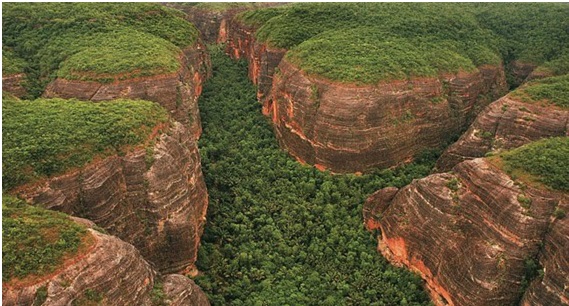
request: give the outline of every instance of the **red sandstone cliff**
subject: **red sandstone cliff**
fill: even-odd
[[[436,171],[447,171],[457,164],[462,161],[484,156],[488,152],[514,148],[542,138],[569,135],[569,111],[555,106],[536,103],[524,103],[509,95],[494,102],[481,112],[467,131],[461,136],[459,140],[447,148],[437,162]]]
[[[409,161],[424,149],[436,148],[466,127],[478,112],[491,99],[481,99],[481,95],[500,96],[506,88],[502,67],[482,66],[475,72],[444,76],[440,78],[420,78],[363,86],[335,83],[325,79],[310,77],[285,59],[279,65],[279,72],[275,75],[270,99],[264,104],[265,112],[271,116],[280,144],[300,161],[315,165],[320,169],[328,169],[334,172],[361,172],[377,167],[392,167]]]
[[[260,43],[255,40],[254,35],[256,28],[246,26],[234,18],[229,21],[227,28],[227,40],[226,51],[232,58],[237,59],[243,58],[248,61],[249,77],[257,87],[257,99],[262,102],[269,98],[273,82],[273,77],[278,66],[287,50],[270,47],[263,43]]]
[[[68,259],[61,268],[34,283],[27,283],[4,285],[2,291],[2,305],[8,306],[17,305],[58,305],[84,304],[95,303],[94,299],[99,301],[98,305],[152,305],[151,292],[159,276],[132,245],[128,244],[113,236],[105,235],[89,228],[89,244],[88,248],[74,257]],[[167,297],[176,301],[183,297],[171,293],[189,291],[191,298],[179,303],[172,303],[172,305],[209,305],[204,293],[190,280],[180,275],[167,275],[164,280],[164,290]],[[45,300],[42,304],[42,299],[37,293],[45,289]],[[75,219],[79,222],[93,226],[91,222],[87,220]]]
[[[25,96],[27,92],[26,91],[22,84],[25,78],[25,74],[21,73],[18,74],[2,75],[2,90],[11,94],[19,98],[21,98]]]
[[[522,280],[525,273],[525,260],[538,258],[544,268],[544,275],[533,281],[523,298],[522,305],[560,305],[568,301],[569,266],[567,260],[569,218],[553,219],[552,214],[556,207],[566,208],[569,204],[569,197],[565,194],[524,186],[515,182],[507,175],[482,158],[459,163],[450,173],[434,174],[414,182],[399,190],[392,188],[382,189],[368,199],[364,206],[364,221],[368,230],[380,230],[378,250],[393,263],[405,266],[421,275],[427,281],[427,286],[436,305],[515,305],[522,297]],[[520,202],[520,198],[531,198],[531,206]]]
[[[193,46],[186,49],[180,56],[181,68],[176,72],[168,74],[121,80],[118,79],[111,83],[102,83],[90,81],[69,80],[58,78],[48,85],[43,95],[45,97],[75,98],[83,100],[100,101],[121,98],[150,100],[158,103],[168,110],[174,119],[185,124],[189,124],[192,131],[197,137],[201,134],[201,126],[197,101],[202,90],[202,82],[208,78],[211,72],[211,65],[209,57],[204,46],[198,42]]]
[[[203,230],[208,201],[207,191],[201,170],[201,164],[196,140],[189,129],[180,123],[174,121],[169,128],[157,138],[155,144],[145,148],[137,148],[124,156],[114,155],[92,163],[80,169],[47,180],[43,182],[19,188],[16,192],[22,198],[33,204],[89,219],[112,234],[134,245],[147,260],[151,262],[163,273],[170,273],[192,268],[196,260],[200,236]]]

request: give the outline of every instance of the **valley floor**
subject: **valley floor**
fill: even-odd
[[[403,269],[392,266],[376,251],[376,241],[373,235],[364,230],[361,212],[364,199],[374,191],[387,186],[405,186],[413,179],[426,176],[434,164],[435,155],[428,152],[414,164],[394,170],[386,170],[367,175],[332,175],[298,163],[280,149],[269,122],[261,113],[261,106],[256,100],[255,88],[247,78],[246,63],[233,61],[222,53],[220,47],[212,46],[213,77],[206,83],[199,104],[204,131],[200,143],[203,169],[210,197],[207,221],[197,264],[202,274],[195,280],[208,295],[213,305],[426,305],[430,303],[419,277]]]

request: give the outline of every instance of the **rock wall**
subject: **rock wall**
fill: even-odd
[[[538,104],[525,103],[508,96],[494,102],[481,112],[467,131],[461,136],[459,140],[447,148],[437,162],[436,171],[448,171],[462,161],[484,156],[488,152],[514,148],[542,138],[569,135],[569,111],[555,106]]]
[[[260,102],[265,103],[270,94],[273,82],[273,77],[279,64],[287,50],[285,49],[272,48],[263,43],[260,43],[255,40],[254,35],[256,28],[246,26],[237,20],[232,19],[228,22],[227,29],[227,38],[226,51],[232,58],[237,59],[243,58],[248,61],[249,73],[249,77],[257,87],[257,97]]]
[[[2,296],[2,305],[6,306],[19,305],[90,305],[95,303],[99,305],[152,305],[152,290],[159,276],[133,246],[113,236],[106,235],[89,228],[89,237],[90,245],[88,249],[74,257],[68,259],[60,269],[33,284],[3,285]],[[183,301],[173,305],[209,305],[204,293],[189,279],[180,275],[167,275],[165,279],[164,287],[168,286],[168,292],[181,292],[188,291],[193,293],[183,300],[181,295],[173,299]],[[91,227],[95,224],[87,220],[75,219],[81,223],[86,224]],[[45,300],[38,294],[45,289]],[[177,282],[169,281],[176,278]]]
[[[563,247],[569,243],[567,232],[567,218],[554,221],[552,214],[557,207],[567,207],[569,198],[566,194],[524,186],[515,182],[507,175],[484,159],[476,159],[460,163],[449,173],[434,174],[418,180],[399,190],[388,188],[379,191],[368,199],[364,206],[364,221],[368,230],[380,230],[378,250],[394,264],[405,266],[421,275],[436,305],[515,305],[522,299],[522,283],[528,259],[539,259],[545,270],[544,276],[533,281],[524,297],[524,305],[558,305],[567,300],[566,290],[568,277],[567,250]],[[530,205],[523,203],[523,198],[531,199]]]
[[[190,279],[181,275],[175,274],[169,274],[164,279],[163,289],[166,296],[168,305],[173,306],[204,306],[210,305],[207,299],[207,297],[199,287]]]
[[[196,140],[189,129],[178,122],[173,122],[169,128],[157,138],[155,144],[137,148],[124,156],[114,155],[92,163],[82,168],[33,185],[20,187],[17,191],[18,196],[34,204],[92,220],[111,234],[116,236],[136,246],[147,260],[151,262],[163,273],[179,272],[185,269],[192,269],[197,257],[200,236],[203,231],[208,201],[207,191],[201,170],[201,164]]]
[[[149,100],[159,103],[170,112],[172,118],[184,124],[190,125],[190,128],[198,137],[201,133],[201,126],[197,101],[202,90],[202,82],[209,77],[211,72],[211,65],[209,57],[204,46],[198,42],[193,46],[185,49],[180,56],[181,68],[176,72],[168,74],[119,80],[109,83],[102,83],[90,81],[69,80],[58,78],[49,84],[42,97],[50,98],[54,97],[67,98],[76,98],[82,100],[100,101],[120,98]]]
[[[26,89],[22,85],[25,79],[25,74],[21,73],[20,74],[2,75],[2,90],[11,94],[19,98],[24,97],[27,93]]]
[[[436,78],[422,78],[384,83],[373,86],[360,86],[335,83],[328,80],[308,76],[285,59],[279,65],[279,73],[275,74],[270,98],[265,104],[266,113],[271,115],[280,144],[300,161],[334,172],[361,172],[377,167],[390,167],[411,161],[414,156],[426,149],[438,147],[467,127],[476,114],[494,97],[502,94],[506,87],[504,73],[501,67],[483,66],[473,73],[463,73]]]

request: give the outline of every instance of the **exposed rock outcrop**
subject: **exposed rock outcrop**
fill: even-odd
[[[197,137],[201,132],[201,127],[197,100],[201,94],[203,81],[209,77],[211,64],[204,46],[198,42],[194,46],[186,48],[180,56],[181,68],[176,72],[168,74],[120,80],[120,76],[112,83],[102,83],[91,81],[69,80],[58,78],[48,85],[43,95],[45,97],[75,98],[83,100],[100,101],[121,98],[150,100],[160,104],[169,111],[175,120],[185,124],[189,124],[192,131]]]
[[[3,284],[2,297],[2,305],[6,306],[19,305],[90,305],[94,303],[98,305],[153,305],[152,291],[156,282],[161,278],[140,255],[139,251],[129,244],[113,236],[106,235],[92,229],[96,224],[86,219],[74,218],[76,222],[90,227],[86,241],[86,248],[75,256],[67,259],[61,267],[49,275],[45,276],[34,283]],[[206,296],[193,281],[182,275],[172,274],[164,277],[164,293],[170,300],[172,305],[209,305]]]
[[[36,305],[69,305],[73,302],[98,300],[105,305],[151,305],[150,294],[153,287],[155,272],[134,247],[113,236],[105,235],[90,229],[90,235],[94,241],[89,250],[79,256],[69,259],[62,268],[46,278],[34,284],[22,286],[11,286],[3,285],[2,300],[3,306],[20,305],[35,305],[34,301],[40,302]],[[45,302],[41,303],[42,297],[38,292],[45,291]]]
[[[511,149],[544,138],[569,135],[569,110],[551,105],[545,105],[538,103],[524,103],[509,95],[494,102],[481,112],[467,131],[461,136],[459,140],[446,149],[436,164],[436,171],[447,171],[462,161],[484,156],[488,152],[506,149]]]
[[[528,260],[539,260],[544,268],[544,276],[533,281],[523,299],[523,305],[559,305],[567,302],[567,281],[569,274],[566,246],[569,242],[567,232],[567,218],[558,220],[551,216],[555,209],[569,205],[569,198],[566,194],[524,185],[514,181],[507,175],[484,159],[475,159],[458,164],[451,173],[434,174],[415,181],[396,192],[393,188],[380,190],[369,198],[364,207],[364,221],[368,230],[380,230],[378,250],[393,263],[405,266],[418,273],[426,280],[427,286],[436,305],[513,305],[519,303],[523,293],[522,281],[526,272]]]
[[[11,94],[19,98],[24,97],[27,93],[26,89],[22,85],[25,78],[25,74],[21,73],[17,73],[19,74],[14,74],[2,75],[2,90]]]
[[[147,260],[151,262],[163,273],[170,273],[192,268],[196,259],[200,236],[203,230],[208,201],[208,196],[201,169],[201,164],[196,140],[191,130],[178,122],[174,122],[156,139],[155,144],[150,143],[147,147],[136,148],[124,156],[114,155],[94,162],[80,169],[47,180],[36,184],[19,188],[16,193],[28,202],[92,220],[110,233],[136,246]]]
[[[257,42],[254,36],[257,28],[244,25],[242,22],[234,18],[229,21],[227,28],[227,40],[226,51],[232,58],[237,59],[243,58],[248,61],[249,77],[257,87],[257,97],[259,101],[264,103],[269,97],[273,82],[273,77],[279,64],[284,56],[287,50],[267,46],[267,44]]]
[[[499,67],[483,66],[473,73],[462,73],[436,78],[420,78],[382,83],[377,85],[362,86],[334,83],[327,80],[309,76],[285,59],[279,65],[279,73],[275,74],[270,98],[265,104],[265,112],[271,115],[280,144],[300,161],[315,165],[320,169],[328,169],[334,172],[361,172],[377,167],[392,167],[409,161],[423,150],[438,147],[467,127],[481,108],[491,101],[491,97],[500,96],[506,88],[503,70]],[[482,99],[483,94],[489,97]]]
[[[168,305],[175,306],[197,306],[210,305],[207,297],[199,287],[190,279],[181,275],[173,274],[166,276],[164,280],[163,289],[168,301]]]

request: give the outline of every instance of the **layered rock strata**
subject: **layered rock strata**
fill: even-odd
[[[134,78],[129,78],[122,80],[118,77],[115,81],[108,83],[102,83],[91,81],[69,80],[58,78],[48,85],[43,95],[44,97],[75,98],[83,100],[97,101],[110,100],[119,98],[140,99],[157,102],[169,111],[171,115],[175,120],[188,125],[197,137],[201,132],[201,127],[197,100],[201,94],[203,81],[209,77],[211,64],[204,46],[198,42],[194,46],[186,48],[180,56],[181,68],[176,72],[168,74]]]
[[[507,175],[484,159],[475,159],[460,163],[449,173],[434,174],[422,179],[416,180],[402,189],[390,188],[382,189],[368,199],[364,206],[364,223],[369,230],[379,230],[378,250],[394,264],[404,266],[418,273],[424,279],[436,305],[514,305],[520,301],[524,289],[522,284],[529,262],[539,260],[544,268],[544,275],[534,280],[523,298],[523,305],[559,305],[567,302],[567,292],[569,269],[566,246],[569,242],[567,231],[569,218],[557,219],[551,215],[557,209],[569,206],[569,197],[565,194],[524,185],[514,181]]]
[[[264,43],[258,42],[254,37],[257,28],[245,25],[237,19],[233,18],[229,22],[227,26],[227,38],[226,51],[232,58],[236,59],[245,58],[248,62],[248,69],[249,77],[257,87],[257,97],[259,101],[264,103],[269,97],[273,82],[273,77],[279,64],[287,51],[286,49],[273,48]]]
[[[206,295],[203,292],[192,280],[184,276],[176,274],[171,274],[164,277],[163,290],[167,298],[167,304],[171,306],[205,306],[210,305]]]
[[[462,73],[434,78],[420,78],[382,83],[376,85],[362,86],[335,83],[328,80],[309,76],[285,59],[279,65],[279,73],[275,74],[270,98],[264,105],[265,113],[271,116],[280,144],[299,160],[333,172],[362,172],[377,167],[390,167],[411,161],[413,157],[426,149],[438,147],[467,127],[476,114],[494,97],[502,94],[506,87],[504,73],[502,67],[482,66],[474,73]]]
[[[170,127],[165,130],[156,140],[145,147],[136,148],[124,156],[113,155],[94,162],[80,169],[32,185],[20,187],[16,193],[28,202],[91,220],[110,233],[134,245],[148,261],[152,262],[161,273],[171,273],[193,268],[205,219],[208,201],[208,196],[201,169],[201,164],[195,136],[189,128],[178,122],[172,122]]]
[[[25,74],[23,73],[16,74],[2,75],[2,90],[11,94],[19,98],[24,97],[27,93],[26,89],[22,85],[25,79]]]
[[[436,165],[436,171],[447,171],[462,161],[484,156],[488,152],[515,148],[536,140],[544,138],[569,135],[569,110],[558,107],[536,103],[524,103],[509,95],[494,102],[481,112],[467,131],[453,144],[443,152]]]
[[[70,305],[95,303],[99,305],[152,305],[152,290],[159,276],[133,246],[113,236],[106,235],[92,229],[88,229],[90,245],[88,249],[69,259],[56,271],[32,284],[3,285],[2,297],[4,306],[19,305]],[[169,288],[167,292],[193,292],[186,300],[182,296],[174,298],[183,302],[171,305],[209,305],[203,292],[192,281],[181,275],[167,275],[165,279],[165,286]],[[78,222],[95,226],[91,221],[77,219]],[[170,279],[179,280],[173,283]]]

